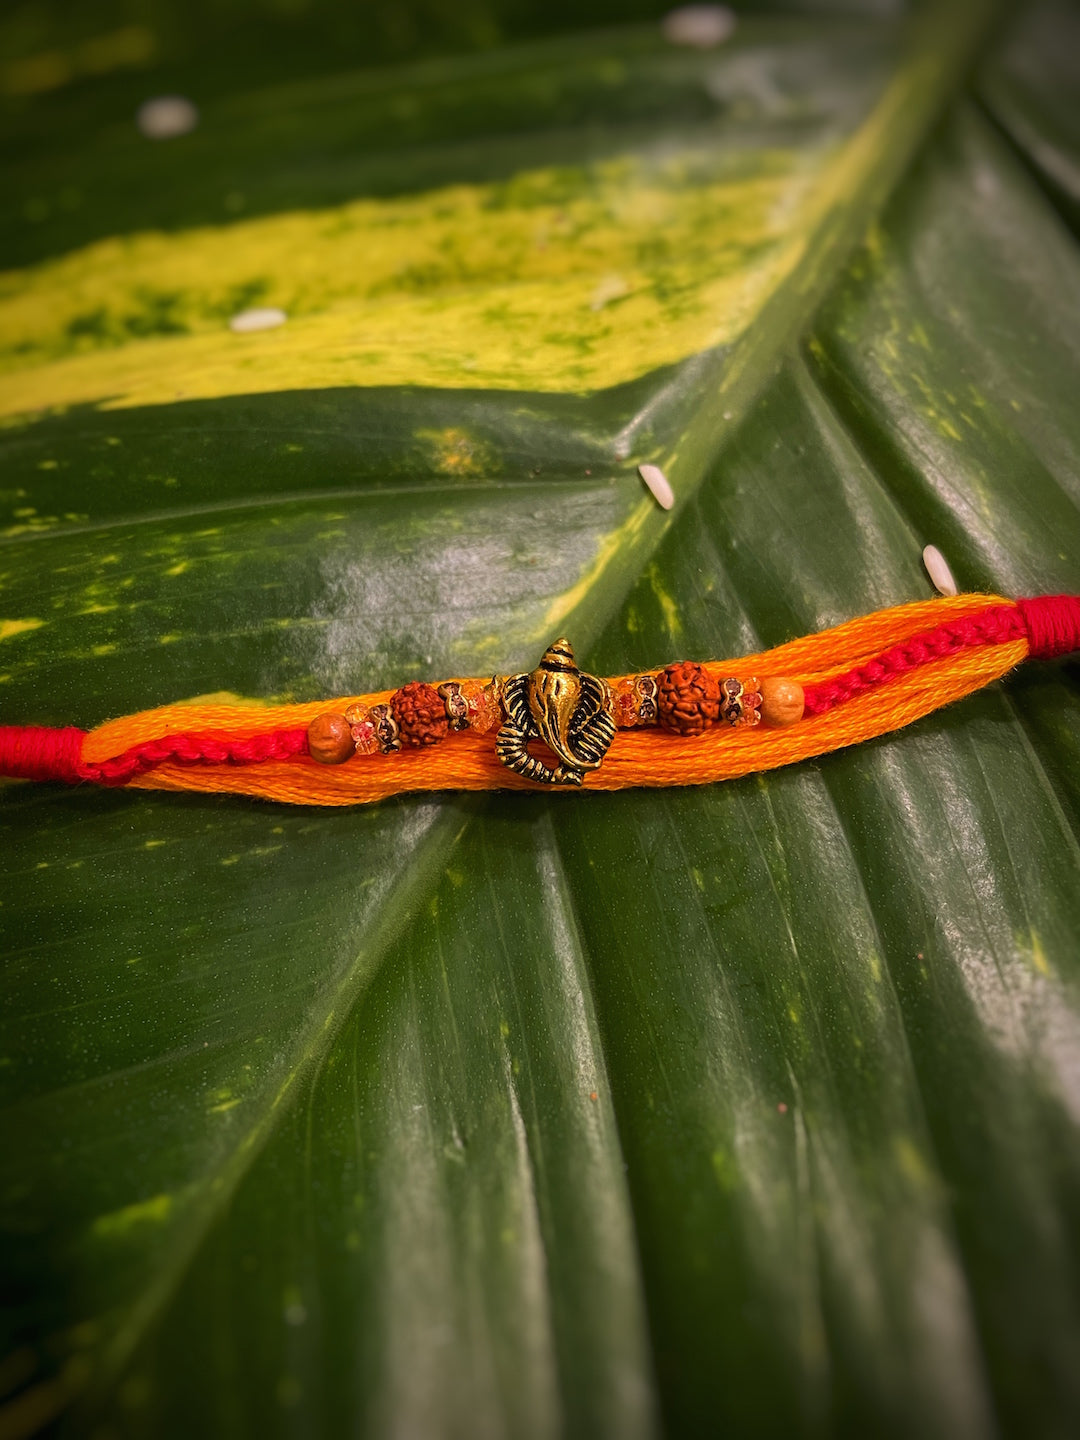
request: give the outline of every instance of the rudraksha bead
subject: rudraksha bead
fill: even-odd
[[[398,689],[391,698],[390,705],[392,716],[397,725],[403,746],[418,747],[436,744],[447,737],[449,724],[444,701],[433,686],[421,681],[413,681]]]
[[[657,676],[659,721],[664,729],[686,736],[701,734],[711,724],[717,721],[720,709],[720,685],[700,664],[687,661],[670,665]]]

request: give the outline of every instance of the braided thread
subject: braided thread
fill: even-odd
[[[177,733],[136,745],[119,755],[100,762],[79,764],[77,777],[109,786],[122,786],[148,771],[165,764],[186,766],[211,765],[229,765],[240,766],[293,759],[308,754],[307,729],[284,729],[237,739],[211,733],[199,734]]]
[[[1027,633],[1025,618],[1015,605],[992,606],[976,615],[959,618],[918,634],[845,673],[805,689],[805,715],[810,716],[822,714],[864,692],[874,689],[934,660],[942,659],[973,646],[1005,643],[1024,638]]]

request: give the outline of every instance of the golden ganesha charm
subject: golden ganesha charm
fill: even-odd
[[[561,637],[546,651],[536,671],[510,677],[503,682],[502,699],[507,719],[499,731],[495,748],[502,764],[528,779],[542,783],[581,786],[585,771],[599,768],[616,732],[610,689],[605,681],[579,671],[569,641]],[[527,746],[534,740],[541,740],[561,762],[553,768],[529,753]]]

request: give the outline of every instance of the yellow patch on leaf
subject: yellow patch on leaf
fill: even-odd
[[[24,619],[0,619],[0,642],[20,634],[39,628],[48,622],[35,618],[28,618]]]
[[[661,161],[618,159],[576,169],[542,169],[499,183],[449,186],[414,196],[358,200],[329,210],[294,212],[172,234],[144,233],[102,240],[69,255],[0,276],[0,372],[5,372],[0,413],[14,415],[51,407],[93,402],[111,408],[297,388],[400,385],[578,391],[615,385],[739,336],[797,262],[816,208],[814,201],[836,152],[787,153],[757,152],[740,173],[717,173],[725,161],[685,155]],[[280,307],[289,319],[276,329],[238,335],[227,328],[230,316],[252,306]],[[597,302],[612,276],[619,275],[619,293]]]

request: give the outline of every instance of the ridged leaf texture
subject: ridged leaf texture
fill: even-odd
[[[1036,666],[895,736],[784,771],[703,789],[564,795],[418,796],[341,813],[212,797],[9,784],[0,793],[4,1291],[0,1435],[734,1436],[1066,1436],[1080,1424],[1080,849],[1080,674],[1067,663]],[[596,674],[749,651],[929,592],[920,548],[937,543],[962,587],[1016,594],[1080,590],[1080,253],[1077,248],[1076,12],[1045,3],[1009,20],[955,2],[911,13],[747,15],[718,49],[678,49],[649,24],[208,99],[194,134],[154,145],[124,115],[67,108],[59,131],[25,116],[5,159],[0,291],[0,722],[79,724],[210,692],[297,700],[529,664],[564,630]],[[226,320],[253,303],[288,311],[279,330],[235,336]],[[642,460],[662,465],[677,497],[665,516],[636,478]]]

